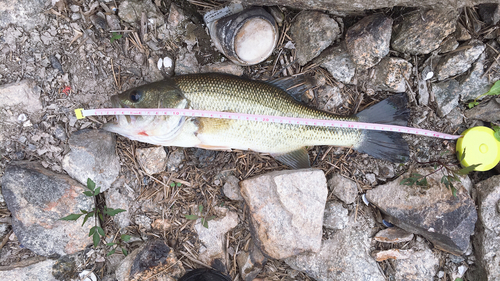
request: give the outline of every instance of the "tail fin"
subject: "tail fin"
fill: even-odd
[[[380,159],[398,163],[405,162],[409,159],[409,150],[408,145],[399,133],[380,131],[368,130],[364,130],[363,135],[363,141],[354,149]],[[406,95],[402,93],[390,97],[369,108],[358,113],[357,116],[360,122],[365,122],[406,126],[410,111],[406,105],[408,101]]]

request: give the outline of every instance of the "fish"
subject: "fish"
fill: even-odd
[[[269,154],[282,163],[295,169],[311,167],[307,148],[319,145],[350,147],[359,152],[368,154],[376,158],[398,163],[405,162],[409,159],[409,147],[400,133],[349,128],[323,127],[254,121],[165,115],[159,116],[129,116],[119,115],[116,122],[105,124],[104,129],[124,136],[130,139],[152,144],[165,146],[192,147],[215,150],[248,150]],[[227,74],[206,73],[181,75],[133,88],[111,97],[111,102],[115,108],[166,108],[203,110],[277,116],[365,122],[406,126],[409,114],[406,93],[395,94],[380,102],[352,116],[340,116],[310,107],[296,100],[297,93],[304,90],[304,81],[295,77],[280,78],[269,81],[260,81]]]

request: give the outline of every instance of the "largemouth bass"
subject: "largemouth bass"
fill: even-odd
[[[117,123],[109,123],[105,125],[105,130],[120,134],[134,140],[164,146],[194,147],[217,150],[228,150],[235,149],[269,153],[278,160],[294,168],[310,167],[306,146],[329,145],[349,147],[378,158],[394,162],[405,162],[409,157],[408,146],[400,134],[389,132],[373,131],[348,128],[319,127],[265,122],[176,116],[117,116]],[[131,89],[111,98],[114,107],[131,108],[188,108],[192,109],[305,118],[345,120],[400,125],[406,125],[409,112],[406,107],[407,99],[405,94],[395,95],[351,117],[339,116],[309,107],[295,100],[286,89],[293,88],[294,78],[283,78],[268,82],[256,81],[225,74],[190,74],[175,77]]]

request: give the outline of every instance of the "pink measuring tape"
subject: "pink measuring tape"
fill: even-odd
[[[143,108],[115,108],[95,109],[85,110],[80,108],[75,110],[77,119],[82,119],[88,116],[109,115],[174,115],[192,117],[198,117],[228,119],[278,123],[315,126],[336,127],[372,130],[387,131],[419,135],[451,140],[462,138],[462,135],[454,135],[422,129],[393,125],[369,123],[350,121],[327,120],[303,118],[287,117],[248,114],[186,109],[173,109],[163,108],[159,109]]]

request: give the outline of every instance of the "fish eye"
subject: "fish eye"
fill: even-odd
[[[139,91],[135,90],[130,93],[130,100],[135,103],[139,102],[142,96],[142,93]]]

